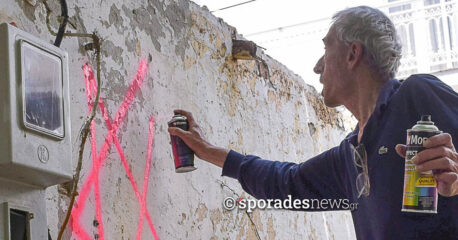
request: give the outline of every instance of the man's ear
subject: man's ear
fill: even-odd
[[[353,42],[348,46],[347,59],[347,66],[349,70],[352,69],[353,69],[361,62],[363,55],[363,45],[359,42]]]

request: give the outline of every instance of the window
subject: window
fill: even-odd
[[[431,19],[430,21],[429,19],[429,26],[430,36],[431,50],[434,52],[438,52],[439,47],[438,45],[438,41],[437,30],[436,21],[435,19]]]
[[[397,29],[402,46],[402,52],[404,56],[409,55],[414,55],[414,57],[416,53],[414,35],[414,28],[413,23],[409,23],[408,25],[400,25]]]
[[[440,3],[440,0],[424,0],[424,5],[427,6],[436,4]]]
[[[411,54],[414,55],[416,54],[415,41],[414,28],[413,23],[410,23],[409,26],[409,30],[410,48]]]
[[[456,35],[455,25],[453,19],[456,17],[452,16],[447,16],[448,30],[449,34],[450,48],[452,50],[454,50],[456,45],[455,41]]]
[[[411,4],[406,4],[404,5],[397,6],[391,7],[389,9],[389,13],[393,13],[409,10],[411,9]]]
[[[445,42],[443,20],[444,19],[440,18],[439,21],[440,38],[441,41],[439,42],[441,43],[440,47],[441,49],[445,49]]]
[[[409,49],[407,41],[408,39],[406,29],[404,25],[401,25],[398,30],[399,34],[399,35],[403,49],[402,48],[403,55],[408,53]]]

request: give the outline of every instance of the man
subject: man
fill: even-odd
[[[352,202],[358,202],[358,209],[352,212],[356,233],[359,239],[458,239],[458,154],[454,147],[458,133],[458,95],[448,86],[431,75],[413,75],[401,83],[393,78],[399,65],[401,47],[392,22],[379,10],[362,6],[344,10],[334,15],[332,26],[324,39],[325,53],[318,61],[314,69],[323,85],[322,94],[326,105],[330,107],[344,105],[358,120],[357,128],[343,140],[340,145],[300,164],[263,160],[255,156],[243,155],[234,151],[213,146],[204,139],[198,126],[190,113],[180,110],[175,111],[188,117],[190,127],[189,131],[169,127],[169,132],[182,138],[195,152],[198,157],[223,168],[222,175],[238,179],[245,191],[257,198],[264,199],[286,199],[289,194],[294,199],[348,199]],[[397,144],[405,142],[406,130],[410,128],[425,114],[431,115],[436,124],[444,133],[429,138],[423,145],[427,148],[412,159],[419,172],[434,170],[439,195],[438,204],[438,214],[401,212],[404,172],[405,145]]]

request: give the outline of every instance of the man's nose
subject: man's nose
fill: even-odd
[[[321,74],[323,71],[323,60],[324,56],[322,56],[317,62],[313,70],[316,74]]]

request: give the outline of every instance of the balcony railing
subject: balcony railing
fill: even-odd
[[[403,57],[401,60],[401,65],[397,75],[400,79],[411,74],[420,72],[431,73],[449,70],[457,68],[458,66],[457,17],[457,6],[456,1],[436,0],[417,0],[415,1],[398,1],[380,8],[384,12],[389,15],[396,27],[402,42],[403,48]]]

